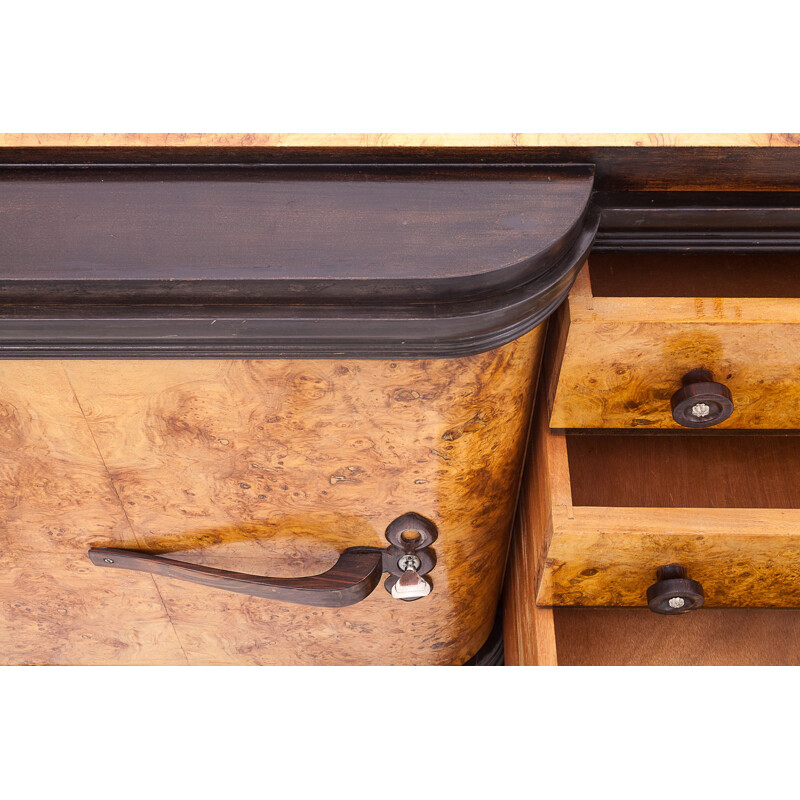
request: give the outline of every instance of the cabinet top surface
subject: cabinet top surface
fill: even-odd
[[[276,147],[446,147],[463,148],[569,147],[800,147],[800,133],[0,133],[0,147]]]

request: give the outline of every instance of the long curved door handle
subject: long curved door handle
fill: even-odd
[[[435,567],[436,557],[430,546],[438,536],[435,523],[416,513],[409,511],[388,524],[385,534],[390,546],[384,549],[373,547],[351,547],[344,550],[335,565],[326,572],[314,576],[295,578],[264,577],[189,563],[164,556],[133,550],[98,547],[89,549],[88,556],[95,566],[144,572],[233,592],[305,605],[336,608],[355,604],[367,597],[377,586],[383,572],[390,573],[384,587],[395,598],[407,601],[421,599],[431,591],[431,582],[423,577]]]
[[[162,556],[143,552],[112,548],[91,548],[87,554],[96,566],[145,572],[233,592],[299,604],[324,607],[343,607],[357,603],[369,595],[379,583],[383,570],[383,549],[368,547],[351,547],[342,552],[336,564],[329,570],[318,575],[298,578],[281,578],[265,577],[193,564]]]

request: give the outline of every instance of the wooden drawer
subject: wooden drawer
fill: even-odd
[[[682,378],[693,370],[704,369],[731,392],[734,413],[714,427],[734,429],[800,429],[800,368],[795,357],[800,347],[800,286],[796,278],[800,257],[793,255],[617,255],[593,256],[572,291],[559,319],[560,344],[553,366],[550,425],[554,428],[592,428],[683,429],[673,418],[670,398],[682,387]]]
[[[647,606],[647,588],[655,582],[657,567],[680,563],[702,585],[708,607],[800,607],[800,484],[795,480],[800,468],[800,435],[703,432],[681,433],[588,433],[551,430],[547,425],[544,402],[537,413],[526,507],[528,537],[536,543],[536,603],[546,606]]]

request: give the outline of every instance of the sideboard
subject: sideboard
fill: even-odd
[[[505,664],[800,663],[800,523],[797,349],[800,319],[800,135],[601,135],[1,134],[0,139],[0,461],[0,664],[494,664]]]

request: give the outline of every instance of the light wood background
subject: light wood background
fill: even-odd
[[[800,147],[800,134],[792,133],[399,133],[94,133],[0,133],[0,147],[83,147],[124,146],[259,147],[545,147]]]

